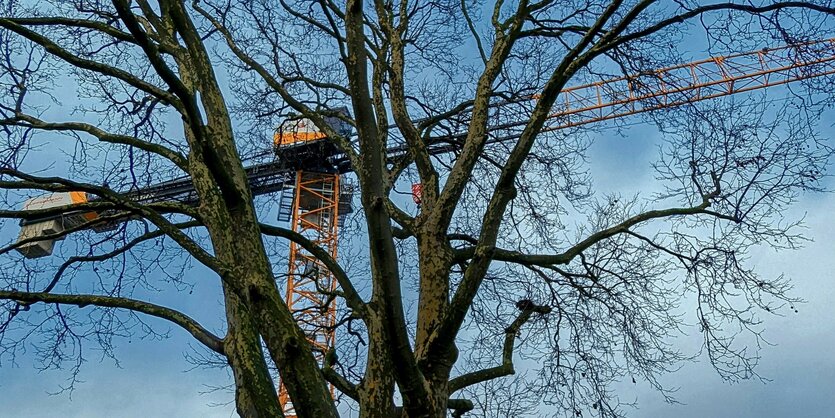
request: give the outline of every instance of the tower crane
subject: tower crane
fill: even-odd
[[[835,73],[835,38],[711,58],[626,76],[566,88],[560,94],[542,131],[552,131],[790,83]],[[289,221],[291,229],[303,235],[336,257],[339,228],[345,215],[350,211],[350,191],[340,184],[341,176],[352,170],[348,158],[309,120],[304,118],[282,123],[274,135],[275,160],[245,168],[253,195],[281,192],[279,221]],[[336,289],[336,280],[324,265],[300,246],[291,242],[285,301],[309,337],[317,359],[322,362],[327,351],[335,344],[336,303],[327,294]],[[16,250],[29,259],[51,255],[55,239],[49,237],[97,218],[101,214],[85,209],[22,220]],[[123,194],[127,198],[142,203],[170,201],[196,205],[197,196],[189,177],[182,177]],[[47,194],[27,200],[23,209],[32,210],[86,203],[97,199],[80,192]],[[425,144],[430,155],[439,155],[455,151],[467,132],[460,131],[432,138]],[[490,144],[518,138],[514,129],[525,125],[524,119],[490,126]],[[295,417],[295,412],[284,385],[279,382],[279,399],[286,416]],[[537,94],[512,101],[496,102],[490,106],[494,109],[513,108],[538,99]],[[345,136],[351,136],[351,127],[339,118],[332,117],[325,120],[336,131]],[[405,157],[409,150],[398,144],[386,150],[387,158],[392,161]],[[419,204],[420,185],[413,185],[414,200]],[[805,59],[809,51],[815,51],[814,59]]]

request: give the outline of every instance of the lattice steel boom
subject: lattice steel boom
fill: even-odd
[[[798,44],[724,56],[719,56],[626,77],[621,77],[564,89],[555,104],[550,123],[546,130],[554,130],[636,114],[769,87],[826,75],[835,74],[835,38],[828,40]]]

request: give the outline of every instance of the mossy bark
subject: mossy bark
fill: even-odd
[[[177,58],[181,80],[188,94],[184,94],[184,128],[190,149],[188,157],[189,168],[199,199],[198,212],[209,234],[215,256],[226,270],[220,274],[224,284],[227,315],[230,322],[227,355],[235,376],[239,414],[247,417],[276,416],[277,397],[274,386],[270,397],[264,387],[269,379],[260,344],[262,339],[286,386],[300,418],[319,418],[338,417],[326,383],[312,354],[311,347],[279,294],[265,249],[246,173],[236,148],[228,109],[216,79],[211,62],[200,37],[182,3],[167,0],[160,5],[176,27],[184,47]]]

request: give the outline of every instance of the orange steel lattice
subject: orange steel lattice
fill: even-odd
[[[321,365],[328,350],[333,347],[335,336],[336,311],[333,295],[338,284],[330,271],[317,259],[296,243],[291,242],[289,268],[286,292],[286,301],[297,322],[305,332],[313,348],[315,358]],[[296,175],[296,183],[292,217],[292,229],[301,234],[330,253],[334,259],[337,255],[339,193],[339,174],[330,174],[298,171]],[[284,385],[279,383],[279,401],[286,417],[296,417],[296,413]]]
[[[550,116],[551,121],[542,131],[551,131],[640,113],[783,84],[826,75],[835,74],[835,38],[828,40],[804,43],[725,56],[720,56],[633,75],[567,88],[560,93]]]

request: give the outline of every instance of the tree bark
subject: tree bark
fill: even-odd
[[[198,109],[198,99],[203,109],[184,113],[184,130],[190,147],[189,166],[195,188],[200,198],[198,211],[208,231],[216,257],[229,270],[222,278],[230,295],[237,299],[226,306],[233,318],[251,319],[251,327],[261,336],[301,418],[325,418],[338,416],[326,382],[312,354],[311,346],[279,294],[266,253],[246,173],[236,147],[229,113],[205,46],[182,3],[168,0],[160,5],[169,15],[185,46],[178,59],[181,80],[186,93],[182,93],[185,107]],[[250,347],[236,363],[248,367],[256,364],[249,356],[255,356]],[[238,400],[258,399],[245,393],[238,396]],[[240,317],[244,312],[248,317]]]
[[[431,417],[446,417],[447,403],[449,396],[447,388],[450,372],[457,358],[457,350],[453,342],[445,352],[431,354],[427,349],[431,338],[444,319],[449,303],[449,279],[453,254],[443,229],[431,225],[422,225],[417,235],[419,259],[419,296],[415,356],[421,371],[426,379],[429,396],[428,403]]]
[[[225,302],[228,327],[228,333],[224,340],[224,345],[228,363],[233,372],[235,383],[235,395],[236,409],[239,415],[244,418],[283,417],[275,390],[275,386],[269,374],[262,350],[258,333],[252,317],[245,305],[225,284],[224,286]]]
[[[393,399],[395,379],[392,370],[393,366],[389,349],[389,344],[383,322],[385,316],[377,309],[368,309],[368,317],[367,322],[369,339],[365,373],[363,379],[358,387],[360,418],[387,418],[395,416],[395,407]]]

